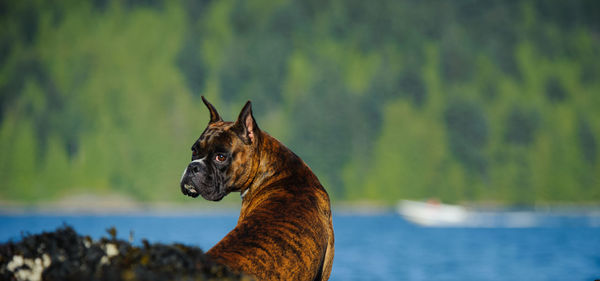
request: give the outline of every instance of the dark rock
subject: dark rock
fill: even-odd
[[[152,244],[144,240],[141,247],[135,246],[125,241],[116,239],[116,232],[114,228],[108,230],[111,238],[102,238],[98,241],[93,241],[90,237],[78,235],[70,226],[64,226],[52,232],[46,232],[34,235],[25,235],[20,242],[8,242],[0,245],[0,280],[66,280],[146,280],[150,281],[169,280],[251,280],[251,278],[230,271],[224,266],[211,261],[200,248],[178,244]]]

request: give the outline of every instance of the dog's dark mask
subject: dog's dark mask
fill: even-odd
[[[184,172],[181,182],[181,189],[184,194],[193,197],[200,195],[207,200],[217,201],[222,199],[229,192],[226,187],[226,183],[228,182],[227,173],[230,163],[231,153],[225,149],[212,145],[207,141],[213,138],[212,133],[218,134],[218,132],[207,129],[192,147],[192,160]]]
[[[192,147],[192,160],[183,173],[180,184],[182,193],[195,198],[199,195],[208,200],[218,201],[232,191],[239,191],[240,187],[236,185],[236,174],[232,171],[236,169],[242,169],[240,163],[244,162],[245,153],[239,153],[249,149],[245,146],[252,145],[255,141],[255,136],[258,128],[252,115],[250,101],[246,104],[236,122],[223,122],[216,110],[207,100],[201,97],[210,112],[210,121],[207,127]]]

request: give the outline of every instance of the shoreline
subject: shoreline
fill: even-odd
[[[62,215],[66,216],[75,215],[137,215],[170,216],[226,215],[238,215],[242,203],[236,198],[228,198],[219,202],[212,202],[204,200],[160,201],[138,201],[130,197],[118,194],[101,195],[89,194],[78,194],[52,201],[32,202],[24,202],[5,200],[0,199],[0,215]],[[500,204],[492,202],[465,202],[459,205],[471,211],[496,212],[528,212],[553,214],[587,214],[600,215],[600,203],[585,203],[581,204],[567,203],[540,204],[529,206],[513,206]],[[376,201],[347,201],[333,200],[332,205],[333,214],[342,215],[371,216],[397,213],[397,204],[393,204]]]
[[[113,215],[132,216],[207,216],[239,216],[240,206],[234,203],[213,204],[198,204],[167,202],[160,202],[140,203],[132,205],[125,205],[116,207],[112,204],[70,205],[52,203],[24,204],[0,202],[0,216],[25,216],[29,215],[48,216],[109,216]],[[466,206],[467,209],[476,212],[503,212],[512,213],[517,212],[556,215],[583,215],[600,216],[600,205],[578,205],[572,204],[566,205],[521,207],[480,206],[474,207]],[[342,203],[332,204],[333,215],[346,216],[374,216],[398,214],[396,207],[359,203]]]

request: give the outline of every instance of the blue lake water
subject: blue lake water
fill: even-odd
[[[597,218],[589,218],[585,216],[570,216],[554,217],[546,223],[533,228],[426,228],[413,225],[397,215],[391,214],[365,215],[334,214],[335,245],[336,250],[331,280],[504,280],[591,280],[600,279],[600,229]],[[127,240],[132,230],[135,244],[144,238],[152,242],[172,243],[177,242],[198,246],[206,250],[216,243],[236,225],[237,213],[207,215],[163,215],[157,214],[141,215],[0,215],[0,242],[19,239],[22,232],[35,233],[54,230],[65,223],[72,226],[81,234],[97,238],[107,236],[106,229],[111,226],[116,226],[120,238]]]

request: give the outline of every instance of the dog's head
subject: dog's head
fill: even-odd
[[[230,192],[243,191],[253,178],[252,169],[256,166],[257,144],[260,140],[260,131],[252,114],[251,101],[246,103],[235,122],[224,122],[212,104],[202,97],[204,103],[210,111],[210,120],[207,127],[192,147],[192,160],[183,173],[180,184],[183,194],[193,197],[200,195],[207,200],[218,201]]]

